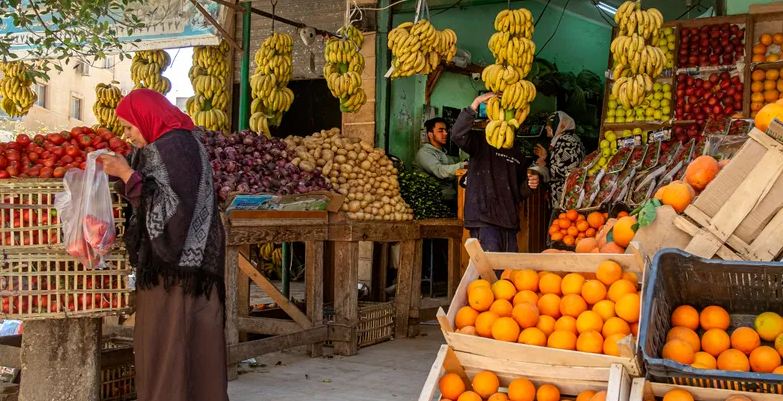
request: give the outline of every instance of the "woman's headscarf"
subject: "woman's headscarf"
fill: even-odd
[[[557,111],[556,121],[559,121],[554,133],[553,137],[557,137],[562,133],[570,130],[574,130],[576,128],[574,119],[564,112],[562,111]]]
[[[191,118],[169,102],[162,94],[149,89],[135,89],[120,101],[116,109],[116,115],[139,129],[147,143],[152,143],[165,133],[178,129],[191,130],[195,128]]]

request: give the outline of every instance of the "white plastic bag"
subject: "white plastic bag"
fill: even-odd
[[[109,154],[108,150],[102,149],[88,154],[86,170],[72,169],[68,171],[64,177],[65,192],[58,193],[55,198],[55,204],[63,229],[63,240],[68,254],[77,258],[86,268],[99,268],[102,264],[102,257],[110,251],[116,237],[111,198],[109,190],[108,176],[96,159],[103,154]]]

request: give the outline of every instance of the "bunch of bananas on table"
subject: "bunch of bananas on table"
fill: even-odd
[[[0,82],[0,95],[2,99],[0,106],[10,117],[19,117],[27,114],[37,100],[37,94],[32,88],[34,81],[29,78],[28,67],[24,62],[18,61],[12,61],[14,62],[0,63],[0,68],[4,75]]]
[[[167,52],[163,50],[150,50],[146,51],[139,51],[134,54],[131,66],[131,78],[135,84],[134,88],[147,88],[165,95],[171,90],[171,83],[169,79],[162,76],[162,72],[171,64],[171,60]]]
[[[202,126],[211,131],[229,131],[228,111],[229,99],[226,83],[230,76],[228,67],[229,47],[225,41],[221,41],[219,46],[199,46],[194,48],[193,55],[193,64],[188,74],[194,89],[194,96],[188,99],[186,105],[187,112],[193,119],[196,125]]]
[[[531,82],[524,80],[530,71],[535,53],[535,44],[531,39],[534,31],[532,15],[529,10],[523,8],[514,10],[502,10],[495,18],[494,26],[497,31],[490,38],[488,46],[495,59],[495,64],[488,65],[482,72],[482,78],[486,87],[498,95],[487,102],[487,114],[489,121],[485,130],[487,142],[495,148],[510,148],[514,145],[515,132],[527,117],[530,111],[530,104],[534,99],[537,92],[535,87]]]
[[[120,88],[112,83],[108,84],[100,83],[95,87],[96,95],[96,101],[93,106],[93,110],[94,114],[98,120],[99,125],[107,128],[115,133],[122,133],[123,131],[115,112],[117,105],[123,97]]]
[[[272,135],[268,127],[280,125],[283,113],[289,110],[294,98],[293,92],[286,87],[292,76],[292,58],[293,40],[290,35],[282,33],[274,33],[264,41],[255,55],[256,69],[250,80],[253,99],[251,106],[251,114],[249,124],[251,130],[268,136]]]
[[[618,25],[618,34],[612,42],[610,48],[614,62],[611,78],[615,81],[612,87],[612,92],[623,106],[628,109],[639,106],[644,100],[646,96],[653,88],[653,81],[661,74],[667,63],[666,55],[656,44],[663,22],[662,14],[658,10],[653,8],[641,10],[639,1],[625,1],[619,8],[614,17]]]
[[[439,32],[428,20],[422,19],[416,22],[405,22],[390,31],[388,35],[388,47],[392,53],[392,70],[391,78],[407,77],[419,74],[428,74],[436,69],[442,61],[450,62],[456,53],[457,36],[453,30],[447,28]]]
[[[348,25],[339,29],[337,33],[340,37],[329,38],[325,45],[325,63],[323,71],[329,89],[333,96],[339,99],[341,112],[357,112],[367,100],[366,94],[362,87],[361,75],[365,65],[365,59],[359,51],[363,43],[363,34],[354,25]]]

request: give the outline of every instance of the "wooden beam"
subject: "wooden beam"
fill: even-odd
[[[277,335],[288,334],[300,331],[301,330],[301,326],[295,322],[290,320],[270,318],[252,317],[241,317],[237,319],[237,326],[240,331],[268,335]]]
[[[232,35],[229,34],[212,16],[197,0],[190,0],[191,2],[197,9],[221,34],[222,38],[226,40],[235,50],[241,52],[242,48],[237,44]]]
[[[239,342],[239,332],[237,326],[238,313],[237,302],[237,292],[236,292],[238,276],[238,260],[239,254],[237,246],[227,246],[225,260],[225,285],[226,289],[225,312],[225,334],[227,347],[230,348]],[[238,376],[236,364],[228,364],[228,380],[235,380]]]
[[[498,280],[496,274],[492,268],[488,258],[477,239],[472,238],[465,241],[465,248],[470,256],[471,262],[475,263],[476,269],[482,278],[492,283]]]
[[[335,323],[356,329],[358,322],[358,242],[336,241],[334,245],[334,301]],[[358,352],[357,340],[343,342],[334,342],[334,350],[335,354],[347,356],[354,355]]]
[[[318,326],[323,320],[323,293],[324,245],[323,241],[305,241],[305,296],[307,308],[307,315],[310,321]],[[321,356],[323,352],[321,344],[312,344],[309,351],[311,357]]]
[[[323,325],[322,326],[312,327],[299,332],[236,344],[229,347],[228,363],[232,365],[249,358],[294,347],[326,341],[328,337],[328,330],[327,326]]]

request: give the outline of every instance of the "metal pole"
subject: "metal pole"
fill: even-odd
[[[290,244],[287,242],[283,242],[282,245],[282,293],[286,298],[290,298],[290,261],[292,260],[291,253]]]
[[[249,79],[250,49],[250,38],[251,18],[250,5],[250,1],[242,3],[244,9],[243,14],[242,37],[242,58],[240,82],[240,91],[238,121],[237,125],[239,130],[244,130],[248,128],[249,121],[250,91]]]

